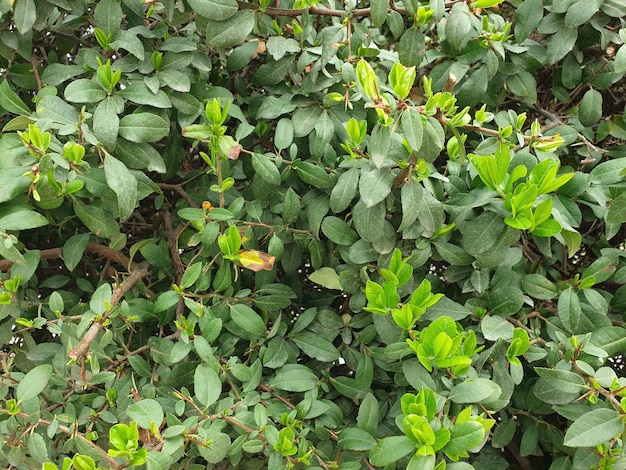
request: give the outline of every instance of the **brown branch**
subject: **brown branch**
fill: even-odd
[[[140,280],[148,275],[148,270],[144,267],[132,273],[123,283],[119,285],[113,290],[110,309],[106,311],[100,320],[93,323],[92,324],[76,347],[68,354],[69,358],[75,361],[87,355],[91,344],[103,327],[105,322],[114,310],[113,308],[120,302],[125,294]]]
[[[187,202],[190,207],[197,208],[199,207],[197,203],[192,199],[184,189],[182,184],[159,183],[158,185],[160,189],[165,190],[169,190],[174,191],[180,195]]]
[[[121,266],[126,270],[135,270],[139,269],[139,265],[136,263],[131,263],[131,260],[127,256],[120,252],[112,249],[106,246],[95,243],[89,243],[86,248],[85,253],[96,254],[105,257]],[[59,247],[55,248],[45,249],[40,251],[40,260],[59,259],[63,259],[63,248]],[[0,260],[0,271],[8,271],[14,263],[10,260]]]
[[[298,17],[308,12],[310,14],[322,16],[341,17],[348,15],[355,17],[362,17],[369,16],[371,12],[371,8],[358,9],[350,11],[330,9],[321,7],[315,7],[300,9],[291,9],[267,7],[263,13],[269,16],[276,17],[280,16],[291,17]],[[245,9],[259,11],[260,9],[259,5],[239,0],[237,2],[240,9]]]

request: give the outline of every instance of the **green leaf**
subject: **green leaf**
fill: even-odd
[[[126,411],[130,419],[137,422],[138,426],[144,429],[151,429],[150,423],[154,423],[157,428],[159,428],[164,418],[164,413],[160,404],[155,399],[142,399],[140,402],[133,403],[126,408]]]
[[[279,97],[275,97],[271,96],[264,99],[256,114],[256,118],[270,120],[275,119],[284,114],[292,112],[296,108],[296,104],[292,102],[294,96],[290,94],[286,94]],[[276,137],[279,137],[278,128],[276,132]]]
[[[422,203],[419,208],[418,213],[418,219],[424,229],[423,236],[428,238],[432,236],[445,220],[445,216],[442,203],[438,200],[428,191],[424,191],[423,194]]]
[[[487,315],[481,321],[481,330],[485,339],[492,341],[497,341],[498,339],[509,340],[513,337],[514,327],[511,323],[504,318],[499,316],[495,316]]]
[[[247,10],[241,10],[236,12],[225,20],[221,21],[212,19],[207,22],[206,39],[211,46],[218,49],[228,49],[244,42],[248,35],[252,30],[255,24],[254,12]]]
[[[172,103],[166,93],[160,89],[153,93],[146,85],[143,81],[137,81],[130,84],[118,93],[118,95],[125,99],[137,104],[150,106],[165,109],[172,107]],[[170,85],[169,80],[167,85]],[[174,89],[176,88],[169,86]]]
[[[124,164],[112,156],[107,154],[104,160],[104,169],[107,183],[117,196],[118,204],[118,209],[120,221],[124,221],[130,217],[134,210],[137,203],[137,181]]]
[[[215,21],[222,21],[226,20],[235,14],[239,8],[236,0],[188,0],[187,2],[192,9],[198,14]]]
[[[375,168],[368,171],[362,171],[359,182],[359,192],[361,197],[361,201],[369,208],[383,201],[390,194],[395,175],[387,169],[381,170]]]
[[[211,464],[217,464],[225,458],[231,448],[231,442],[230,438],[227,434],[219,432],[213,428],[199,428],[199,434],[203,440],[208,444],[199,446],[197,448],[200,454],[205,460]]]
[[[39,100],[37,102],[36,110],[39,117],[43,119],[49,119],[53,122],[68,125],[76,126],[80,119],[78,111],[75,108],[56,96],[46,96]]]
[[[135,169],[153,171],[160,173],[166,173],[166,167],[162,157],[156,149],[147,143],[135,143],[121,138],[117,140],[116,151],[116,157],[130,169]]]
[[[116,147],[120,120],[116,112],[116,106],[113,99],[109,97],[100,102],[94,111],[93,120],[93,130],[97,138],[105,147],[108,151],[113,152]]]
[[[303,392],[314,389],[318,385],[319,379],[308,367],[298,364],[289,364],[284,366],[279,370],[274,378],[270,383],[270,387],[291,392]]]
[[[331,192],[330,199],[330,208],[335,213],[343,212],[349,207],[357,192],[359,181],[359,170],[355,167],[351,167],[350,169],[340,175]]]
[[[37,17],[37,10],[35,0],[15,0],[13,7],[13,21],[19,34],[24,35],[28,33],[35,24]]]
[[[580,322],[581,310],[580,302],[577,293],[570,287],[562,292],[559,296],[557,308],[559,318],[567,331],[574,334],[578,333],[578,327]]]
[[[0,84],[0,106],[8,112],[19,115],[30,115],[31,111],[18,95],[11,89],[7,80],[3,80]],[[34,10],[34,3],[33,8]]]
[[[579,107],[579,119],[582,125],[588,127],[593,125],[598,122],[602,115],[603,98],[600,92],[594,89],[590,89],[584,95]]]
[[[593,447],[611,441],[615,436],[624,431],[622,421],[617,411],[610,409],[596,409],[584,414],[584,415],[574,421],[568,429],[564,437],[564,445],[570,447]]]
[[[271,158],[273,154],[261,154],[253,153],[251,157],[252,164],[255,171],[258,176],[266,182],[273,185],[280,185],[281,181],[281,177],[280,172],[276,166],[275,162]]]
[[[459,424],[455,424],[451,432],[450,440],[442,450],[450,459],[455,460],[464,455],[467,451],[481,443],[484,437],[486,432],[481,423],[474,421],[466,421]]]
[[[470,220],[467,224],[460,228],[463,238],[463,246],[470,255],[476,257],[492,248],[500,236],[504,228],[504,223],[502,217],[491,211],[485,211],[477,217]]]
[[[303,332],[291,337],[292,341],[308,356],[322,362],[332,362],[338,360],[340,356],[339,352],[335,346],[328,340],[314,333]]]
[[[463,49],[469,40],[472,28],[469,9],[466,3],[458,3],[453,5],[449,16],[448,16],[445,28],[445,36],[452,49],[459,53]]]
[[[343,220],[334,216],[328,216],[323,219],[321,226],[321,230],[326,237],[333,242],[339,245],[349,246],[358,240],[358,234]]]
[[[357,427],[366,431],[372,435],[376,435],[379,421],[379,406],[376,398],[372,393],[368,393],[361,402],[357,417]]]
[[[339,448],[347,450],[358,451],[366,451],[371,449],[377,445],[376,440],[365,430],[353,427],[343,429],[339,434],[339,438],[337,442]]]
[[[547,403],[557,405],[570,403],[577,399],[584,392],[586,383],[584,379],[574,372],[542,368],[534,368],[540,377],[536,383],[533,392],[537,398]]]
[[[46,67],[41,75],[42,82],[46,85],[57,86],[70,79],[84,74],[87,72],[82,66],[74,64],[69,64],[52,63]]]
[[[308,184],[321,189],[330,188],[334,186],[334,179],[321,167],[310,162],[306,161],[298,163],[295,167],[297,173],[301,180]]]
[[[573,48],[578,37],[578,28],[560,28],[549,40],[547,48],[547,60],[549,64],[554,64],[564,58]]]
[[[417,218],[419,210],[422,204],[423,194],[423,187],[417,182],[412,181],[403,185],[401,189],[402,220],[398,230],[400,232],[409,228]]]
[[[315,106],[310,106],[302,108],[298,108],[294,113],[291,119],[294,129],[294,137],[303,137],[309,135],[314,129],[317,121],[322,113],[321,109]]]
[[[53,367],[49,364],[44,364],[35,367],[28,372],[19,382],[16,389],[15,396],[18,402],[25,402],[38,396],[47,386],[53,372]]]
[[[412,150],[416,153],[421,148],[424,132],[422,118],[419,112],[416,108],[412,107],[404,111],[401,118],[401,124],[404,136]]]
[[[336,271],[332,268],[328,267],[323,267],[318,269],[309,275],[309,279],[313,282],[322,286],[328,289],[343,290],[343,289],[339,280],[339,276]]]
[[[191,82],[189,76],[185,73],[179,70],[175,70],[170,68],[159,70],[159,78],[161,83],[178,92],[185,93],[189,92],[191,89]]]
[[[48,219],[39,213],[34,211],[31,207],[25,204],[17,204],[0,208],[0,228],[7,230],[25,230],[44,226],[48,224]]]
[[[75,212],[78,217],[93,234],[105,238],[110,239],[119,234],[119,226],[115,219],[108,213],[98,206],[92,205],[87,206],[78,199],[74,199],[73,203]]]
[[[291,119],[284,118],[279,120],[276,126],[274,140],[275,147],[279,150],[283,150],[289,147],[293,142],[294,132],[294,128]]]
[[[387,17],[389,6],[389,2],[386,0],[371,0],[370,5],[371,11],[370,16],[374,27],[379,28],[384,24]]]
[[[103,0],[98,2],[94,11],[94,17],[96,25],[99,28],[107,35],[113,35],[119,31],[123,16],[122,9],[119,3],[115,0]]]
[[[519,71],[519,72],[507,78],[506,83],[512,93],[521,98],[526,102],[530,104],[534,103],[537,98],[537,84],[535,79],[531,73],[526,71]]]
[[[590,341],[593,345],[602,349],[607,353],[607,356],[613,356],[626,350],[626,329],[615,326],[608,326],[597,329],[592,332]]]
[[[407,67],[416,66],[414,67],[419,67],[425,56],[426,52],[425,39],[423,34],[417,27],[412,27],[405,30],[398,43],[398,56],[401,64]]]
[[[520,43],[525,42],[535,30],[543,17],[543,4],[542,0],[524,0],[516,9],[516,18],[514,30],[515,40]]]
[[[367,207],[361,200],[353,208],[353,222],[356,230],[363,239],[370,242],[374,242],[382,237],[386,213],[385,204],[382,202],[371,207]]]
[[[67,101],[79,103],[90,103],[99,102],[106,98],[107,94],[103,88],[98,83],[93,80],[87,79],[79,79],[69,83],[64,92],[64,95]]]
[[[616,158],[601,163],[593,168],[589,175],[589,182],[593,184],[608,185],[614,184],[622,181],[624,178],[623,172],[626,167],[626,158]]]
[[[130,114],[125,116],[120,120],[119,127],[119,134],[126,139],[132,142],[154,142],[168,135],[170,131],[169,123],[159,115],[143,112],[138,113]]]
[[[512,287],[500,287],[493,290],[489,298],[488,306],[493,315],[508,316],[513,315],[519,311],[524,303],[523,294],[518,288]]]
[[[265,323],[261,317],[251,308],[243,304],[238,303],[230,306],[230,312],[231,318],[236,325],[254,337],[262,337],[265,333]]]
[[[558,293],[556,286],[544,276],[539,274],[527,274],[522,280],[522,285],[525,292],[532,297],[539,299],[551,299],[556,297]]]
[[[369,455],[369,460],[372,465],[377,466],[385,466],[396,462],[415,450],[415,444],[407,436],[392,436],[381,439],[375,447],[370,450]]]
[[[205,407],[210,406],[218,400],[222,391],[222,384],[219,376],[217,372],[207,364],[202,363],[197,366],[194,375],[194,395],[200,404]]]
[[[577,0],[568,9],[565,15],[564,22],[565,20],[565,26],[569,28],[575,28],[580,26],[590,20],[593,15],[599,11],[604,0]]]
[[[476,379],[467,379],[453,387],[449,394],[449,399],[455,403],[476,403],[493,401],[499,397],[501,393],[501,389],[499,385],[488,379],[478,378]]]

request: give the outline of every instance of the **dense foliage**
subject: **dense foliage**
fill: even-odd
[[[325,1],[150,0],[1,0],[0,65],[0,278],[0,460],[2,468],[89,469],[103,468],[438,469],[625,469],[626,381],[615,358],[626,351],[626,258],[626,149],[625,94],[626,53],[625,0]]]

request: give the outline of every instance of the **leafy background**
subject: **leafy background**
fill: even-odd
[[[0,230],[1,306],[0,459],[7,468],[271,468],[623,469],[624,389],[620,358],[626,348],[624,230],[626,220],[624,90],[626,67],[624,0],[531,0],[316,2],[305,0],[251,3],[233,0],[141,1],[2,0],[0,43]]]

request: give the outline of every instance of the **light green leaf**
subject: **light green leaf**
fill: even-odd
[[[66,64],[54,63],[48,65],[44,70],[41,75],[42,82],[46,85],[57,86],[70,79],[84,74],[87,72],[82,66],[74,64]]]
[[[322,267],[309,275],[309,279],[313,282],[322,286],[328,289],[343,290],[343,289],[339,280],[339,276],[336,271],[332,268],[328,267]]]

